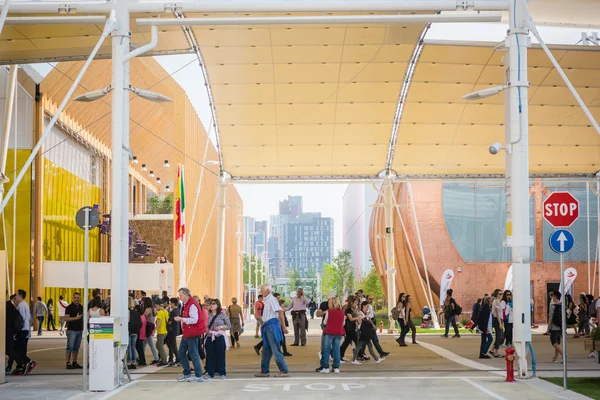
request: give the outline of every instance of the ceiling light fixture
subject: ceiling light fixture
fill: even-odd
[[[170,166],[168,160],[165,160],[164,163],[164,168],[169,168]]]
[[[143,171],[147,171],[146,164],[142,164],[141,170]]]
[[[157,183],[160,184],[161,184],[161,180],[160,177],[157,177]]]
[[[133,156],[132,159],[132,163],[134,164],[138,164],[137,156]]]
[[[154,174],[152,170],[149,172],[149,175],[152,179],[154,176]]]

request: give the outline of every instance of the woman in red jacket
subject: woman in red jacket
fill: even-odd
[[[323,373],[330,373],[329,362],[330,354],[333,353],[333,372],[339,375],[340,359],[340,347],[341,341],[345,334],[344,324],[345,318],[344,311],[341,306],[339,299],[333,296],[328,303],[328,309],[325,313],[323,319],[324,328],[323,333],[324,337],[323,344],[323,351],[321,356],[320,367],[316,369],[316,372]]]

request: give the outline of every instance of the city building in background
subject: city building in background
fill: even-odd
[[[249,217],[244,217],[244,224],[243,239],[244,247],[243,249],[247,255],[259,255],[266,250],[266,245],[268,238],[268,233],[267,228],[268,224],[267,221],[256,221],[255,218]]]
[[[352,255],[351,261],[354,267],[354,277],[366,276],[371,270],[373,263],[369,247],[369,226],[373,208],[371,206],[377,202],[378,196],[378,190],[370,184],[358,183],[360,184],[349,184],[347,189],[343,197],[343,248],[350,251]]]
[[[302,196],[288,196],[287,200],[279,201],[279,215],[270,217],[270,228],[268,242],[268,263],[272,275],[281,278],[286,276],[290,268],[296,269],[302,277],[307,276],[312,271],[322,271],[323,263],[330,263],[333,256],[334,242],[334,224],[332,218],[322,217],[321,213],[304,213]]]

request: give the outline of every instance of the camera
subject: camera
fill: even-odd
[[[495,155],[499,153],[503,148],[502,144],[498,142],[494,142],[489,148],[489,150],[490,154]]]

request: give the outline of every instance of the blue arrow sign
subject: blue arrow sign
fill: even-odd
[[[558,230],[553,232],[549,238],[549,244],[552,250],[557,253],[564,253],[568,252],[573,248],[574,244],[574,237],[570,231],[566,230]]]

